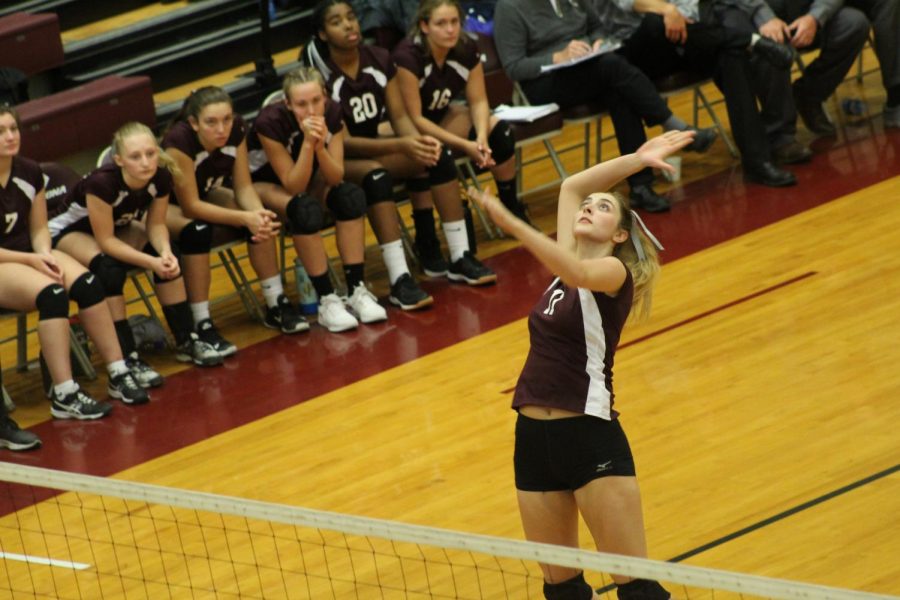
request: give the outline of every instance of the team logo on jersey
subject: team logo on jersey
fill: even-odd
[[[555,289],[552,293],[549,300],[547,308],[542,313],[549,316],[553,316],[555,309],[556,304],[563,299],[564,295],[564,291],[560,289]]]

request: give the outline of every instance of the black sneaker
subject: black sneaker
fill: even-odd
[[[210,319],[204,319],[197,324],[196,328],[196,332],[200,340],[209,344],[222,358],[234,355],[237,351],[236,345],[224,339],[218,331]]]
[[[73,392],[61,398],[54,392],[51,404],[51,413],[53,417],[60,419],[95,420],[102,418],[110,414],[112,407],[109,403],[95,400],[79,387]]]
[[[272,329],[277,329],[286,334],[291,334],[306,331],[310,328],[308,323],[297,308],[293,306],[286,296],[282,294],[278,298],[276,307],[268,307],[263,325]]]
[[[114,377],[110,377],[107,390],[110,397],[122,400],[123,403],[131,405],[138,405],[147,403],[149,400],[149,396],[142,386],[138,383],[137,379],[130,370]]]
[[[452,281],[457,281],[464,282],[472,286],[477,286],[489,284],[496,282],[497,278],[496,274],[491,270],[480,262],[470,251],[466,251],[461,258],[454,262],[450,265],[447,277]]]
[[[709,148],[718,136],[717,128],[711,127],[709,128],[691,128],[689,129],[696,132],[693,141],[684,148],[685,151],[697,153],[705,153]]]
[[[433,304],[433,298],[423,290],[421,288],[411,274],[405,273],[399,277],[391,287],[389,299],[390,302],[405,311],[420,309]]]
[[[222,364],[223,360],[222,355],[209,343],[200,339],[197,333],[192,332],[187,340],[176,347],[176,360],[183,362],[192,362],[199,366],[214,366]]]
[[[147,363],[140,358],[137,352],[133,352],[124,360],[135,380],[142,388],[151,388],[161,386],[165,379]]]
[[[449,266],[441,251],[440,243],[436,238],[430,239],[421,239],[417,237],[415,243],[419,261],[425,274],[430,277],[442,277],[448,274]]]
[[[21,451],[36,448],[41,445],[41,440],[36,434],[19,428],[18,423],[7,417],[0,420],[0,448],[6,448],[15,451]]]

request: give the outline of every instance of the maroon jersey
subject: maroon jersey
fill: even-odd
[[[138,189],[131,189],[124,180],[121,167],[110,163],[98,168],[77,183],[52,213],[48,224],[52,238],[56,238],[66,231],[78,231],[91,232],[87,206],[87,195],[93,195],[113,207],[113,220],[116,227],[127,225],[133,220],[141,220],[154,199],[167,196],[171,193],[173,184],[172,176],[167,169],[159,168],[154,176],[146,186]]]
[[[41,168],[37,162],[23,157],[15,156],[12,160],[12,164],[10,176],[5,186],[0,185],[0,209],[3,215],[3,220],[0,224],[0,247],[10,250],[26,252],[32,251],[29,223],[32,204],[37,196],[44,188],[43,174]]]
[[[443,66],[438,66],[430,54],[426,52],[423,44],[428,43],[417,36],[413,39],[407,38],[400,42],[394,50],[392,56],[396,66],[407,69],[417,77],[419,85],[422,114],[431,121],[439,123],[446,114],[450,101],[464,92],[470,73],[480,62],[480,55],[473,41],[463,33],[459,44],[449,52]]]
[[[340,69],[329,57],[315,61],[316,65],[327,81],[327,87],[332,100],[341,106],[343,118],[351,135],[375,139],[378,135],[378,125],[384,119],[386,111],[385,91],[388,82],[396,76],[396,69],[387,50],[376,46],[363,45],[359,46],[359,69],[354,79]]]
[[[260,135],[278,142],[284,146],[295,162],[299,156],[304,136],[295,116],[283,102],[277,102],[263,108],[254,122],[248,141],[250,168],[254,181],[264,181],[281,184],[274,172],[259,140]],[[327,101],[324,116],[328,133],[325,141],[326,145],[331,142],[333,135],[341,131],[343,127],[340,105]],[[314,170],[316,165],[314,158]]]
[[[579,288],[571,289],[556,278],[529,315],[530,350],[516,386],[512,408],[530,405],[557,408],[610,420],[616,418],[618,414],[612,407],[614,401],[613,382],[613,363],[615,350],[631,307],[633,295],[633,278],[626,268],[626,278],[617,296],[612,297],[606,294]]]
[[[173,148],[182,152],[193,160],[197,188],[200,199],[204,199],[210,191],[216,188],[230,185],[233,167],[238,147],[247,136],[247,127],[241,115],[235,115],[231,132],[224,146],[211,152],[207,151],[202,145],[197,134],[186,120],[176,123],[166,134],[161,144],[164,149]],[[173,196],[173,201],[177,203],[177,199]]]

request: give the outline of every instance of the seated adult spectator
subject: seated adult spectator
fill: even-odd
[[[715,78],[716,83],[723,92],[734,138],[740,151],[746,180],[774,187],[793,185],[797,181],[792,174],[775,166],[751,84],[748,65],[751,55],[755,55],[783,69],[791,68],[794,54],[791,48],[756,34],[723,27],[713,23],[699,22],[699,14],[687,15],[688,11],[664,0],[592,0],[605,28],[605,34],[622,40],[622,46],[617,52],[654,79],[680,71],[686,71]],[[690,3],[691,8],[696,10],[696,3]]]
[[[885,128],[900,128],[900,45],[898,41],[900,29],[900,0],[847,0],[844,5],[863,11],[869,19],[874,35],[874,46],[879,63],[884,87],[887,93],[883,116]]]
[[[713,7],[718,20],[727,26],[747,32],[756,32],[780,43],[788,43],[800,50],[821,47],[820,55],[808,65],[792,87],[790,69],[780,68],[758,61],[751,64],[755,82],[756,92],[761,101],[767,132],[774,144],[776,161],[790,162],[793,157],[802,158],[801,147],[794,140],[798,112],[808,130],[819,135],[835,135],[836,131],[822,104],[835,90],[852,66],[868,35],[869,22],[863,12],[834,0],[772,0],[769,5],[763,0],[719,0]]]
[[[621,154],[633,153],[647,140],[644,125],[653,126],[660,125],[666,130],[689,130],[686,123],[674,115],[647,76],[619,54],[606,53],[592,59],[547,73],[542,73],[542,67],[562,63],[581,57],[598,48],[606,35],[595,9],[587,3],[573,4],[567,0],[528,0],[499,0],[494,15],[494,38],[504,69],[512,79],[520,82],[525,93],[532,103],[556,103],[564,108],[599,101],[608,107],[615,129]],[[652,169],[646,168],[628,177],[631,205],[652,212],[661,212],[669,209],[669,202],[654,191]],[[704,152],[715,139],[715,130],[700,130],[687,150]]]

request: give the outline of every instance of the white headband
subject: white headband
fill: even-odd
[[[639,260],[643,261],[647,258],[642,243],[638,234],[638,226],[644,233],[658,250],[664,250],[664,248],[657,239],[650,231],[638,214],[634,210],[630,210],[632,217],[630,236]]]

